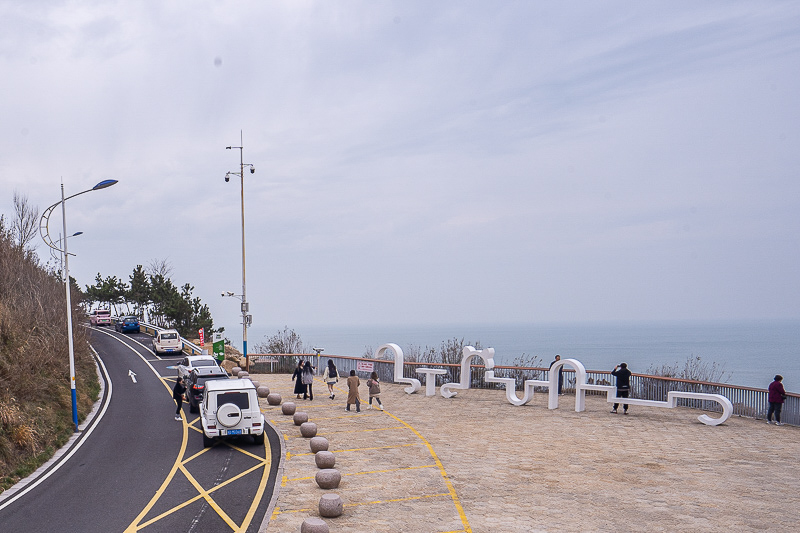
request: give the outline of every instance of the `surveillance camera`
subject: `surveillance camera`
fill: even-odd
[[[251,174],[254,174],[255,172],[255,170],[254,166],[251,166],[250,169]]]
[[[225,295],[224,291],[222,294],[221,292],[221,296],[224,297]]]
[[[229,175],[226,175],[224,179],[225,179],[225,182],[229,182],[230,180],[230,179]]]

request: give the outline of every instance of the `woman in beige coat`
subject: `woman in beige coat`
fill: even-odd
[[[346,411],[350,411],[350,405],[354,403],[356,407],[356,411],[360,413],[360,401],[358,388],[360,384],[360,381],[357,375],[355,370],[351,370],[350,375],[347,380],[348,388],[348,395],[347,402]]]

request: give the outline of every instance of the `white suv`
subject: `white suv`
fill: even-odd
[[[214,438],[235,435],[252,435],[256,444],[264,445],[265,416],[260,411],[256,389],[250,379],[206,380],[204,397],[200,409],[204,448],[214,445]]]

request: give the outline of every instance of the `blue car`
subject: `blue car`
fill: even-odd
[[[129,332],[140,333],[140,327],[138,318],[134,316],[125,316],[123,317],[119,317],[115,323],[115,330],[124,333]]]

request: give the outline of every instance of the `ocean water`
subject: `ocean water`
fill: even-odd
[[[288,326],[301,336],[305,346],[325,348],[323,354],[362,356],[389,342],[395,343],[405,350],[410,346],[438,348],[443,342],[454,338],[494,348],[496,365],[508,364],[521,355],[539,357],[542,366],[548,366],[555,354],[580,360],[588,370],[610,370],[619,362],[627,362],[633,372],[644,373],[651,366],[684,364],[689,357],[700,357],[703,363],[716,363],[726,374],[725,383],[766,389],[775,374],[782,374],[787,391],[800,392],[800,320],[778,321],[607,323],[387,326],[346,327]],[[249,328],[249,347],[282,330],[281,326],[270,328]],[[239,347],[241,339],[234,335],[231,342]]]

